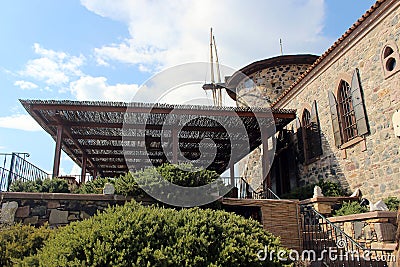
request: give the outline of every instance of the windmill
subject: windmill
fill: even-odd
[[[204,84],[202,88],[205,90],[211,90],[213,99],[213,102],[215,106],[222,106],[222,89],[224,89],[225,88],[223,83],[221,83],[221,78],[219,62],[216,43],[215,41],[215,37],[213,34],[212,28],[211,27],[210,34],[210,59],[211,83],[207,84],[208,83]],[[217,80],[215,82],[214,65],[215,65],[216,66]],[[215,51],[216,62],[214,63],[213,51],[214,53]]]

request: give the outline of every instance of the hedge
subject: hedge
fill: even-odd
[[[68,188],[68,184],[66,180],[57,178],[52,178],[54,179],[43,179],[45,180],[38,179],[34,181],[26,181],[18,180],[13,182],[10,187],[10,191],[13,192],[30,192],[53,193],[70,193],[70,190]]]
[[[174,184],[186,187],[194,187],[208,184],[220,177],[216,172],[207,170],[196,170],[190,165],[186,164],[182,164],[177,167],[174,165],[168,164],[164,164],[154,168],[149,168],[132,173],[130,172],[125,175],[121,175],[120,177],[112,178],[98,178],[92,181],[90,181],[82,185],[76,192],[77,193],[93,194],[102,193],[102,189],[107,182],[114,184],[116,193],[117,194],[128,196],[146,196],[146,194],[138,185],[137,181],[141,181],[142,184],[154,183],[154,176],[161,176],[166,180]],[[159,186],[158,184],[154,186]]]
[[[282,249],[278,238],[263,230],[259,223],[228,212],[197,208],[177,210],[154,207],[144,207],[133,201],[124,205],[107,209],[104,213],[99,214],[87,220],[71,224],[59,230],[56,236],[48,241],[35,257],[41,266],[283,266],[275,256],[271,261],[258,261],[257,252],[267,246],[269,251]]]
[[[44,241],[50,238],[54,231],[45,226],[38,228],[31,226],[18,224],[11,226],[0,226],[0,266],[13,266],[21,262],[21,260],[25,258],[25,262],[32,264],[31,257],[32,256],[36,255],[38,249],[39,249],[44,245]]]
[[[318,185],[321,189],[324,196],[343,196],[347,194],[346,190],[342,188],[340,184],[338,183],[324,180],[320,180],[318,183],[308,184],[301,187],[294,188],[291,192],[282,195],[281,198],[284,199],[297,199],[302,200],[313,197],[314,187]]]

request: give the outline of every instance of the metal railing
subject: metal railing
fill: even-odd
[[[346,266],[364,266],[373,267],[388,266],[388,262],[393,262],[395,259],[395,255],[393,255],[392,251],[366,248],[362,246],[343,231],[318,212],[312,206],[301,206],[302,225],[303,237],[303,249],[307,256],[309,256],[311,261],[319,261],[328,266],[339,267]]]
[[[275,194],[270,188],[266,188],[266,190],[258,192],[253,194],[254,195],[253,198],[256,199],[275,199],[280,200],[280,197]]]
[[[8,191],[10,187],[13,182],[18,180],[27,181],[33,181],[39,179],[44,179],[50,177],[48,173],[39,168],[26,160],[25,157],[21,157],[20,154],[26,155],[26,153],[2,153],[0,156],[3,160],[3,164],[0,168],[0,191]]]
[[[268,188],[267,190],[261,191],[256,192],[252,190],[250,186],[243,177],[234,177],[234,182],[233,186],[237,188],[238,190],[238,198],[257,199],[280,199],[272,190]],[[231,178],[229,177],[221,177],[225,185],[231,185]]]

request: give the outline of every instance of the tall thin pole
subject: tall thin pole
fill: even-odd
[[[219,62],[218,56],[216,43],[215,38],[215,36],[213,36],[214,47],[215,51],[216,59],[217,77],[217,83],[221,83],[221,78]],[[218,89],[218,106],[222,106],[222,90],[220,89]]]
[[[279,39],[280,43],[280,50],[282,56],[283,54],[283,48],[282,43],[282,39]]]
[[[211,79],[211,84],[213,85],[215,84],[214,73],[214,68],[213,63],[214,65],[213,58],[213,38],[212,27],[210,30],[210,61]],[[216,105],[216,92],[214,88],[212,90],[214,105]]]

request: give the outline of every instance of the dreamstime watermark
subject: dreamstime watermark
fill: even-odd
[[[381,254],[371,250],[366,249],[364,250],[360,249],[360,251],[356,250],[347,250],[347,242],[343,239],[339,239],[336,243],[336,247],[331,247],[324,249],[319,253],[314,250],[303,250],[301,253],[296,250],[277,250],[279,251],[272,250],[268,250],[267,246],[264,247],[264,249],[258,251],[257,256],[260,261],[265,261],[267,260],[272,261],[276,258],[280,261],[284,262],[289,261],[295,262],[298,261],[320,261],[328,259],[333,262],[338,261],[354,261],[358,262],[363,261],[386,262],[396,262],[396,256],[392,254]]]
[[[226,66],[220,65],[221,73],[225,75],[233,75],[238,83],[243,82],[245,91],[243,95],[236,94],[237,99],[246,108],[222,107],[213,107],[209,99],[201,88],[205,82],[205,74],[209,68],[209,63],[201,62],[196,62],[175,66],[156,74],[142,85],[129,104],[125,113],[122,134],[122,141],[125,160],[130,171],[134,172],[139,169],[158,166],[164,162],[170,163],[185,172],[195,172],[201,170],[216,170],[220,172],[231,166],[254,149],[254,140],[258,139],[266,143],[276,132],[274,116],[266,101],[262,109],[253,107],[245,103],[255,103],[263,99],[261,92],[250,78],[244,74]],[[200,206],[216,201],[230,191],[234,185],[225,185],[221,177],[209,184],[195,187],[184,187],[172,183],[155,170],[153,177],[148,177],[136,180],[137,184],[149,195],[159,201],[170,205],[184,207]],[[272,143],[264,153],[266,171],[268,172],[273,160],[275,149],[275,141],[273,137]],[[261,176],[248,181],[252,188],[257,189],[263,182]],[[194,94],[200,91],[203,95]],[[194,168],[185,168],[189,165]]]

